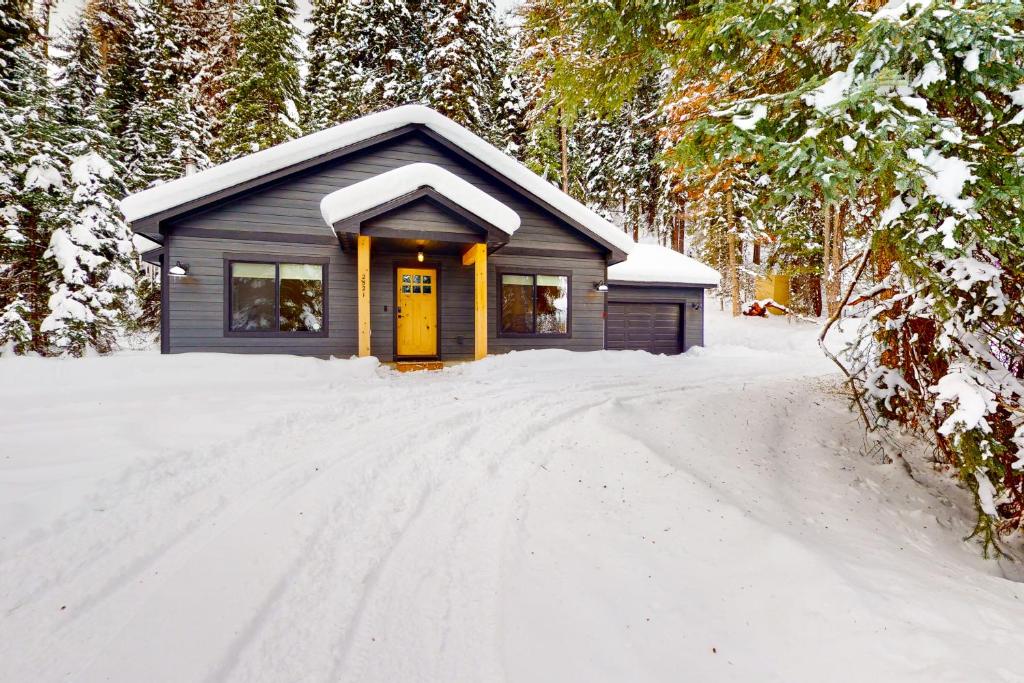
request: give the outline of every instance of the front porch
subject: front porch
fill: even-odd
[[[444,359],[481,359],[488,354],[488,253],[505,246],[521,222],[515,211],[451,172],[433,164],[415,162],[327,194],[320,202],[321,214],[337,235],[343,250],[356,252],[358,356],[374,355],[398,361],[436,361]],[[471,351],[465,337],[472,337]],[[384,297],[374,294],[383,289]]]
[[[488,244],[439,243],[423,238],[409,242],[358,234],[355,241],[356,263],[358,356],[372,355],[387,361],[425,363],[476,360],[488,354]]]

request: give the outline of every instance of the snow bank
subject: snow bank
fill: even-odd
[[[328,226],[333,227],[335,223],[424,187],[430,187],[453,202],[482,219],[494,225],[511,236],[520,226],[520,217],[516,212],[491,196],[445,169],[430,163],[412,163],[327,194],[320,202],[321,213]]]
[[[129,196],[121,201],[121,208],[129,223],[290,166],[319,157],[331,152],[407,125],[417,124],[426,126],[478,160],[586,227],[607,242],[628,253],[634,243],[622,230],[579,202],[562,192],[518,162],[457,123],[427,107],[419,105],[407,105],[359,118],[219,165]]]
[[[653,244],[637,244],[633,248],[626,260],[608,268],[608,282],[661,282],[702,286],[718,286],[721,276],[717,271],[698,261],[666,247]]]

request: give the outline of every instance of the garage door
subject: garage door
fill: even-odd
[[[608,303],[606,335],[606,349],[617,349],[644,350],[657,354],[681,354],[683,344],[681,318],[681,308],[679,304],[619,303]]]

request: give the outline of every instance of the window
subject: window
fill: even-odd
[[[288,263],[228,261],[229,310],[228,331],[238,334],[325,334],[325,266],[321,263]]]
[[[567,335],[569,331],[569,275],[525,274],[502,273],[500,277],[500,333],[506,335]]]

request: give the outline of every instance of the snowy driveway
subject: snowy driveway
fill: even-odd
[[[859,454],[860,431],[840,400],[826,390],[835,378],[813,348],[810,331],[775,321],[729,321],[712,316],[726,331],[708,351],[674,359],[637,353],[523,352],[445,371],[400,376],[362,361],[139,355],[79,361],[0,360],[0,401],[0,681],[860,681],[1021,680],[999,666],[1002,654],[1024,648],[1022,590],[962,541],[957,507],[909,480],[900,467],[876,465]]]

